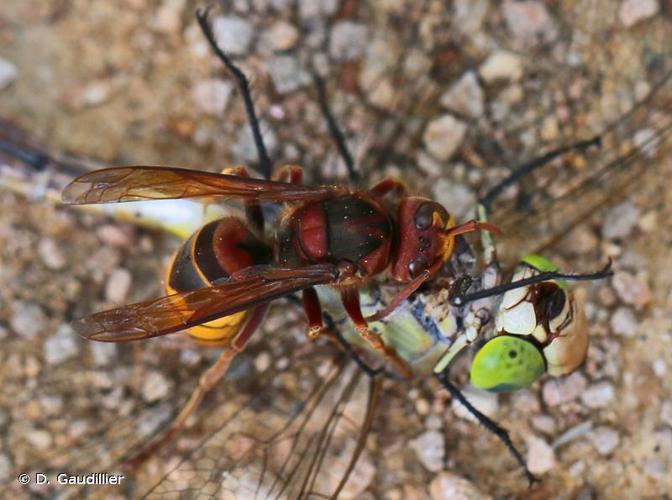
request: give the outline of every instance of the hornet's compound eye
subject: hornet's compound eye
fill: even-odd
[[[428,265],[426,260],[422,257],[418,257],[412,261],[408,264],[408,271],[411,278],[414,278],[418,276],[427,269]]]
[[[491,339],[479,350],[473,361],[470,374],[471,382],[475,387],[498,393],[503,392],[509,392],[528,387],[546,371],[546,365],[543,355],[532,342],[523,338],[509,335],[500,335]]]

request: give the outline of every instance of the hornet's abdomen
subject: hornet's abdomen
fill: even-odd
[[[246,226],[243,221],[233,217],[227,217],[207,224],[189,238],[179,249],[168,267],[165,283],[166,293],[171,294],[208,287],[218,280],[227,279],[232,273],[250,266],[271,263],[271,249],[255,236]],[[246,317],[246,310],[192,328],[187,332],[192,336],[209,343],[228,343],[238,332]]]

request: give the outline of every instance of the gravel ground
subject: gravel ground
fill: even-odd
[[[469,420],[433,380],[385,383],[379,415],[344,497],[375,498],[660,498],[672,492],[672,318],[671,195],[666,182],[672,172],[671,139],[664,136],[644,155],[642,145],[672,119],[671,85],[655,86],[672,67],[672,12],[663,0],[582,0],[563,2],[416,1],[254,0],[215,8],[214,29],[219,41],[248,74],[267,143],[276,164],[295,162],[305,166],[308,180],[346,182],[347,174],[319,109],[310,72],[317,71],[326,79],[329,102],[367,185],[391,173],[406,179],[412,191],[429,194],[462,218],[471,216],[474,201],[518,164],[566,143],[593,136],[652,93],[627,123],[610,130],[601,148],[562,157],[506,193],[492,216],[506,231],[499,254],[509,267],[521,253],[540,248],[566,271],[594,270],[612,256],[616,275],[610,280],[577,286],[591,324],[591,343],[585,366],[565,379],[547,379],[509,396],[496,397],[466,389],[476,405],[508,428],[542,482],[531,489],[501,443]],[[90,471],[115,462],[168,419],[218,353],[177,337],[121,346],[88,343],[74,335],[68,321],[94,311],[158,295],[166,263],[179,242],[170,236],[0,190],[0,337],[4,362],[0,370],[0,480],[14,496],[50,496],[49,486],[19,485],[16,476],[25,471]],[[0,112],[53,148],[111,164],[161,164],[216,170],[232,164],[255,165],[257,159],[239,93],[205,43],[192,14],[196,4],[186,0],[97,2],[5,0],[0,7]],[[293,368],[289,359],[312,350],[302,342],[302,316],[281,304],[203,413],[176,442],[117,490],[88,489],[90,496],[137,496],[155,483],[253,395],[281,383],[290,398],[319,366]],[[634,149],[645,160],[619,168],[560,203],[557,199],[601,167]],[[199,464],[216,476],[225,459],[217,456]],[[453,377],[466,386],[467,358],[453,368]],[[269,412],[250,404],[248,419]],[[170,490],[189,480],[172,478]],[[541,207],[533,217],[526,206]]]

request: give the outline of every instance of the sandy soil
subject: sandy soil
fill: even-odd
[[[310,75],[313,66],[326,76],[329,101],[361,169],[364,185],[393,173],[407,180],[411,190],[435,197],[462,217],[469,217],[475,200],[516,166],[552,149],[598,133],[640,101],[651,97],[605,136],[602,148],[563,156],[507,193],[492,215],[506,230],[499,253],[508,267],[523,253],[540,248],[567,271],[594,270],[613,256],[616,277],[576,287],[592,327],[587,363],[574,375],[560,380],[543,379],[530,389],[497,398],[475,394],[476,403],[508,429],[543,482],[530,488],[502,444],[457,411],[435,380],[385,381],[380,409],[361,461],[347,488],[351,496],[374,498],[464,498],[663,498],[672,491],[672,298],[670,200],[672,92],[669,82],[655,86],[672,68],[672,19],[660,1],[654,14],[641,2],[595,1],[510,3],[384,0],[380,2],[259,0],[233,2],[215,14],[228,17],[229,46],[248,75],[275,163],[300,162],[309,180],[346,182],[346,172],[320,113]],[[76,337],[68,322],[87,313],[159,295],[165,264],[180,242],[172,236],[24,196],[0,189],[0,381],[0,481],[19,496],[50,496],[50,486],[20,485],[16,476],[27,471],[114,471],[129,449],[147,439],[179,407],[218,352],[178,337],[120,346],[100,346]],[[54,151],[66,151],[107,164],[162,164],[212,170],[256,161],[239,92],[206,45],[191,14],[196,5],[186,0],[97,2],[5,0],[0,7],[0,58],[17,72],[0,68],[0,116],[19,125]],[[254,395],[263,395],[236,417],[276,424],[271,411],[302,397],[326,371],[318,366],[325,347],[314,349],[303,342],[301,315],[283,303],[276,306],[257,340],[181,437],[117,489],[62,490],[68,495],[133,497],[146,491],[211,436]],[[235,453],[231,439],[175,472],[160,490],[178,493],[197,469],[218,479]],[[467,385],[467,358],[452,369],[455,380]],[[366,381],[357,385],[354,413],[365,407]],[[661,134],[653,151],[641,146],[651,134]],[[581,183],[603,167],[606,174],[593,184]],[[589,187],[560,202],[563,193],[578,185]],[[355,434],[351,429],[339,442],[343,449]],[[632,150],[636,161],[621,161]],[[308,362],[290,363],[302,354]]]

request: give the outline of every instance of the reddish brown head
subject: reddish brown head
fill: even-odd
[[[429,273],[427,279],[431,279],[435,277],[443,264],[451,257],[455,244],[455,237],[460,234],[480,229],[491,231],[499,231],[496,227],[490,224],[473,220],[457,226],[454,219],[442,205],[429,199],[420,197],[408,197],[401,201],[398,211],[398,244],[391,271],[393,279],[402,282],[408,282],[419,276],[425,271]]]
[[[398,209],[398,244],[392,267],[392,278],[401,282],[407,282],[418,276],[425,270],[429,270],[432,278],[436,275],[441,266],[449,257],[452,252],[454,244],[454,237],[446,237],[446,230],[455,226],[455,221],[442,205],[429,199],[418,197],[409,197],[402,200]]]

